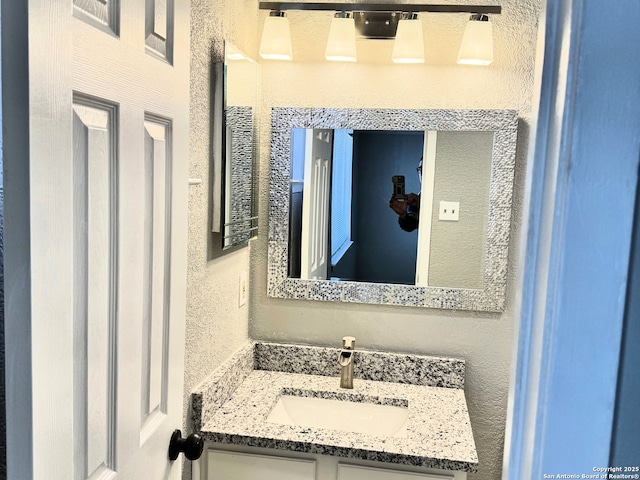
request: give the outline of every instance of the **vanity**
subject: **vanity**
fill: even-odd
[[[341,388],[338,358],[341,349],[260,342],[251,342],[241,349],[192,393],[191,403],[194,426],[208,444],[201,461],[200,480],[232,479],[325,480],[379,480],[466,479],[467,473],[477,471],[478,461],[464,393],[464,361],[459,359],[358,350],[353,351],[353,388]]]
[[[505,310],[518,114],[512,110],[434,110],[279,107],[271,109],[267,295],[271,298],[500,313]],[[352,386],[338,366],[340,349],[252,341],[238,352],[191,394],[193,427],[206,442],[206,452],[193,471],[195,480],[432,480],[441,479],[464,480],[478,469],[478,458],[464,392],[465,363],[462,359],[355,350]],[[418,197],[418,223],[410,230],[402,226],[391,203]],[[373,271],[364,269],[358,257],[369,267],[373,258],[388,261]],[[232,134],[228,151],[240,152]],[[402,177],[403,189],[397,195],[395,179]]]

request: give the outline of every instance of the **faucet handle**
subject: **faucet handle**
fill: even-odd
[[[355,349],[355,341],[356,341],[355,337],[349,336],[344,336],[342,340],[343,344],[343,348],[352,350]]]

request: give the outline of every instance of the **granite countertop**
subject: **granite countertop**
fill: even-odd
[[[297,360],[309,354],[304,371],[274,362],[274,358],[286,358],[287,346],[261,343],[246,347],[191,398],[196,428],[207,441],[363,459],[391,463],[470,472],[477,471],[478,461],[463,388],[458,375],[443,375],[443,371],[459,369],[459,365],[446,358],[405,355],[366,353],[361,355],[362,363],[373,362],[386,371],[393,365],[397,371],[408,370],[407,362],[415,369],[426,371],[420,379],[399,377],[400,383],[359,378],[355,377],[353,390],[339,388],[339,376],[328,376],[329,372],[313,367],[313,358],[338,358],[335,349],[294,346]],[[346,431],[278,424],[266,421],[268,415],[281,394],[407,406],[408,418],[405,435],[384,437]],[[447,386],[432,386],[428,383],[442,384],[444,380]],[[235,379],[232,387],[227,386],[230,378]],[[273,369],[264,370],[265,364]],[[327,362],[318,360],[319,365]]]

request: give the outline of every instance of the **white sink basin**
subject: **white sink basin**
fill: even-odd
[[[369,434],[377,436],[398,437],[406,436],[406,426],[408,415],[408,408],[363,402],[295,396],[282,394],[268,416],[267,421],[279,424],[340,430],[349,432]]]

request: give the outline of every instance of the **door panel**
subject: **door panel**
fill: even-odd
[[[116,111],[114,106],[75,95],[73,107],[73,198],[74,212],[73,231],[74,253],[74,377],[74,422],[76,478],[94,478],[114,468],[116,409],[115,386],[113,379],[117,377],[115,338],[117,324],[114,283],[117,275],[116,264],[116,214],[115,195],[117,191],[115,172],[116,159],[113,146],[118,145],[115,133]]]
[[[118,36],[119,12],[119,3],[115,0],[74,0],[74,14],[85,21],[92,23],[96,26],[114,34]]]
[[[166,269],[170,263],[170,197],[172,179],[171,168],[172,161],[170,145],[171,122],[146,114],[145,119],[145,188],[144,193],[145,211],[144,257],[148,268],[145,268],[142,294],[144,303],[143,311],[142,352],[143,357],[142,378],[142,420],[141,443],[145,442],[161,416],[167,413],[167,378],[169,319],[167,301],[169,297],[169,273]]]
[[[173,61],[173,46],[174,12],[174,4],[173,0],[146,0],[145,19],[145,42],[148,50],[171,64]]]

